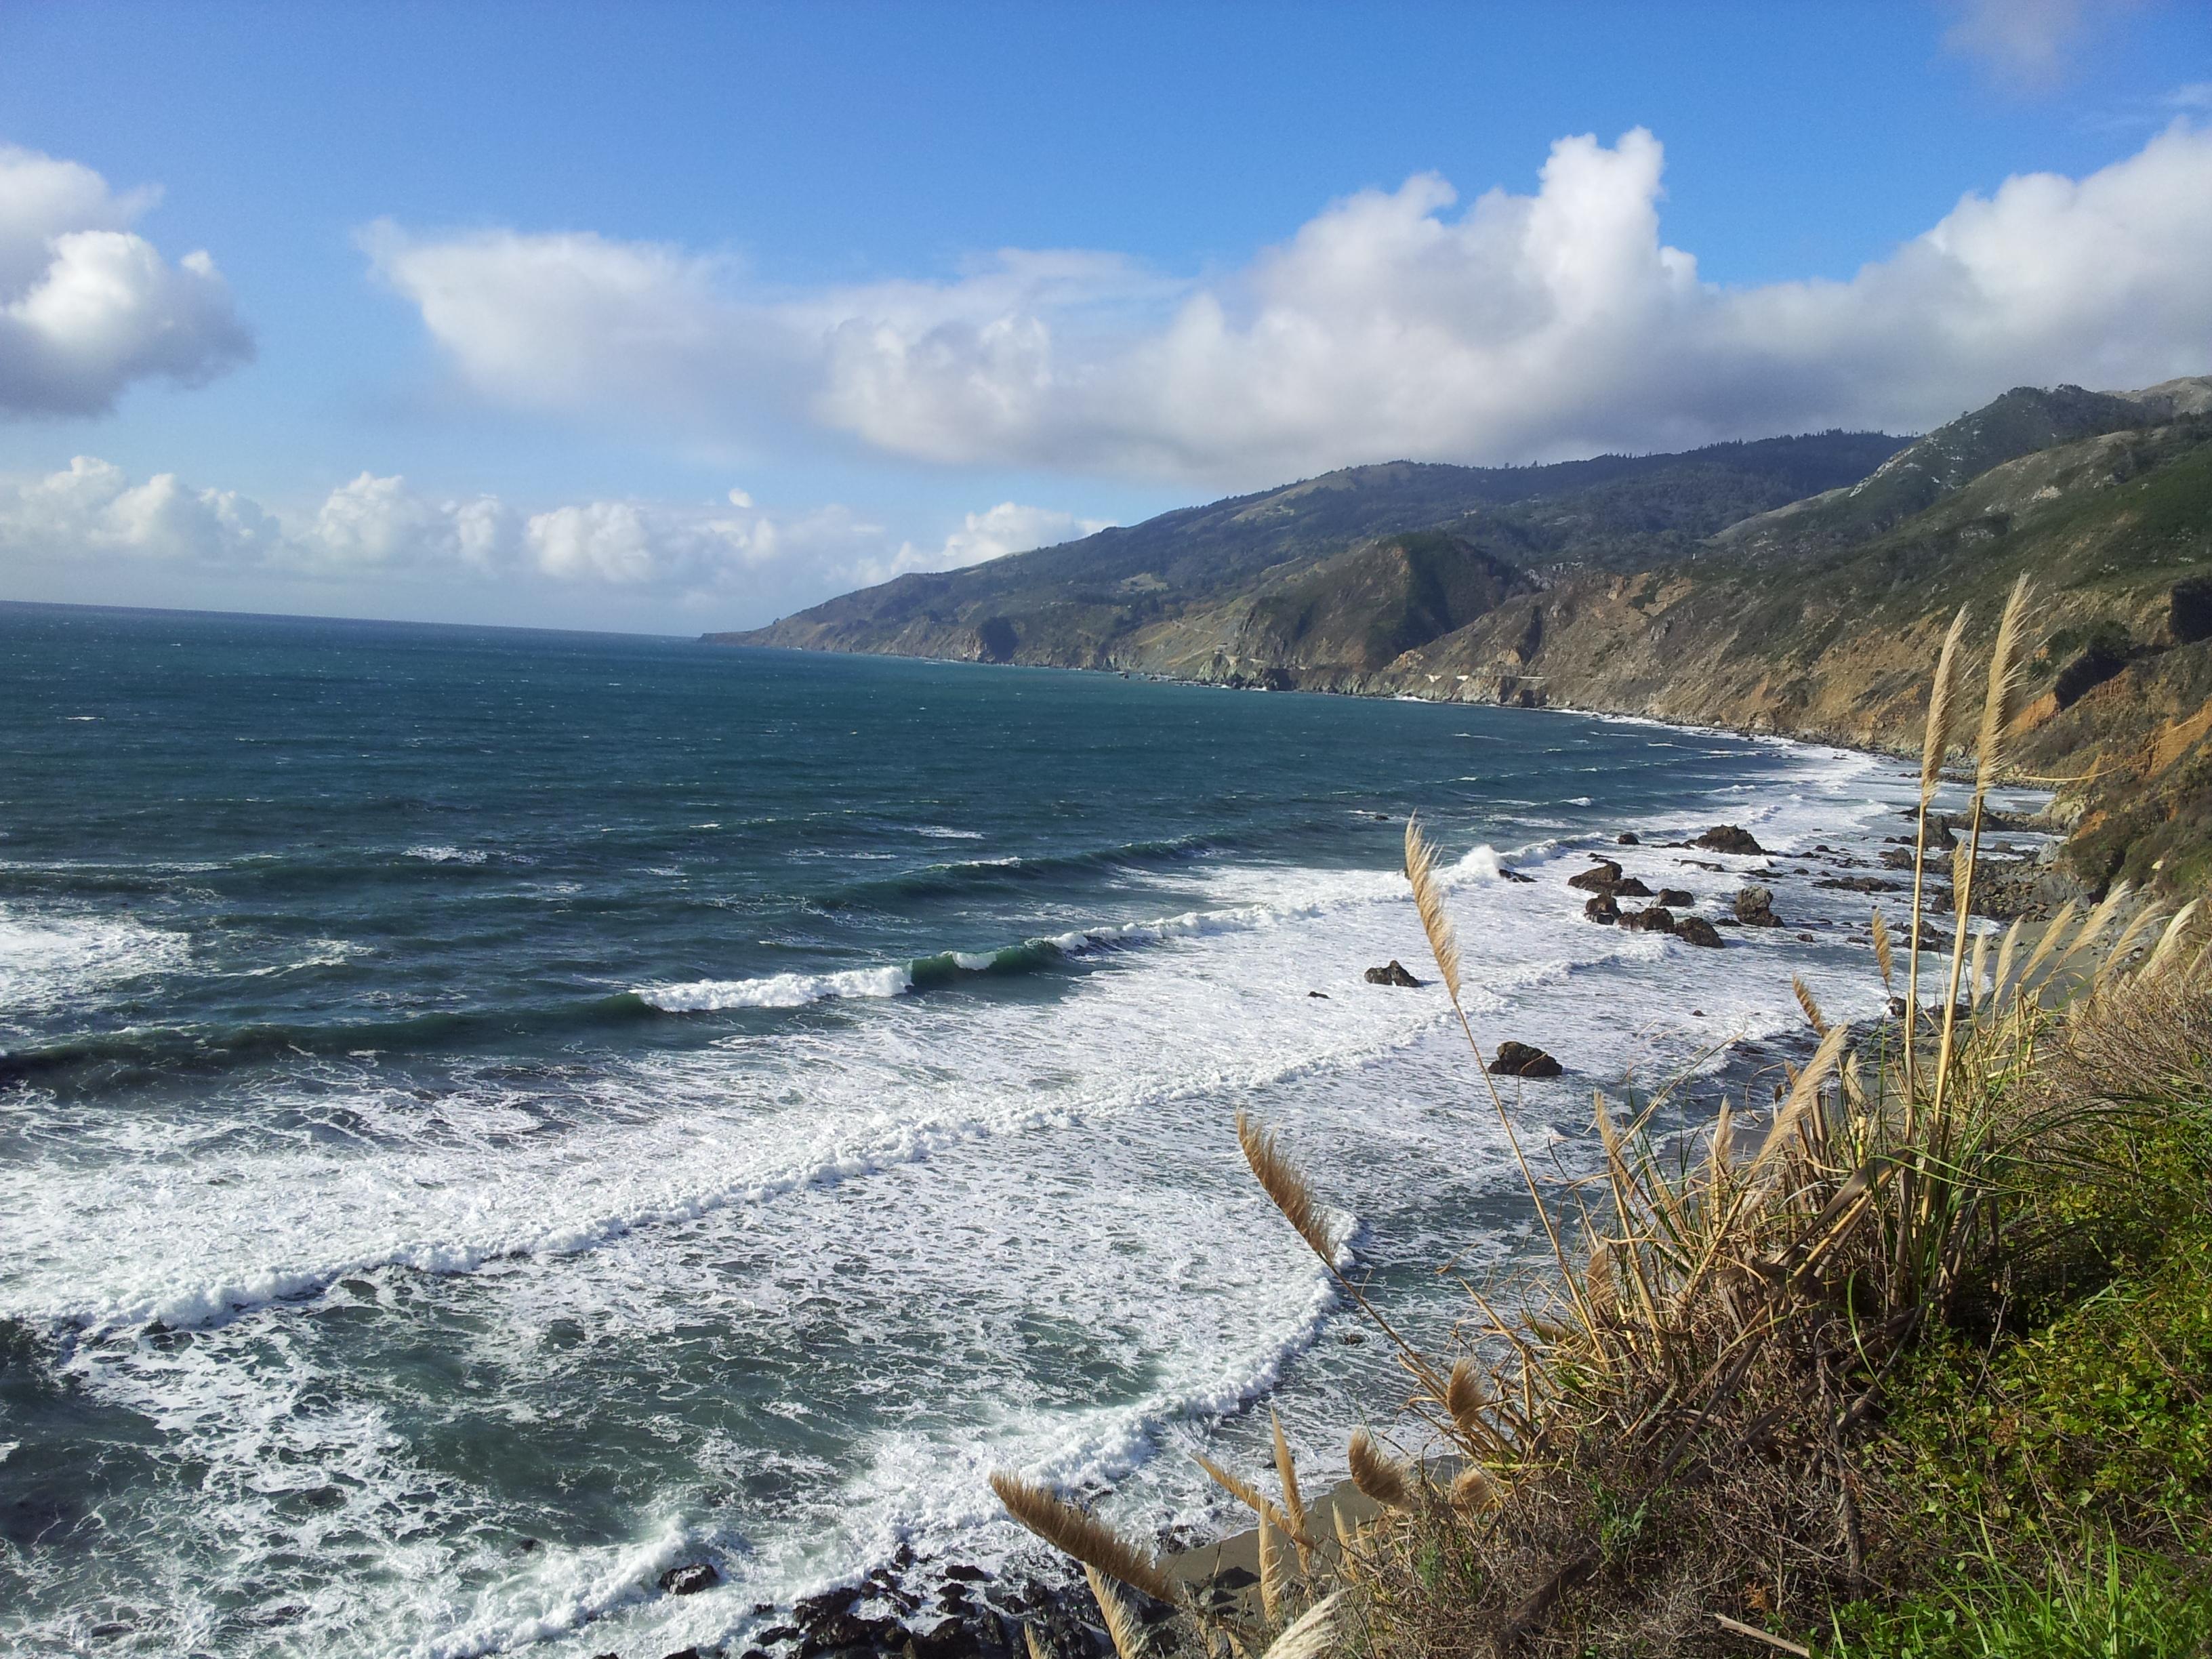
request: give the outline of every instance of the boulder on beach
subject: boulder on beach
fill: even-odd
[[[1780,927],[1783,924],[1772,909],[1772,895],[1771,890],[1764,886],[1753,884],[1742,888],[1735,897],[1734,908],[1735,918],[1744,925],[1767,927]]]
[[[1704,918],[1692,915],[1678,919],[1674,930],[1675,936],[1690,945],[1707,948],[1721,948],[1723,943],[1720,933],[1711,922]]]
[[[1612,925],[1620,921],[1621,912],[1617,902],[1610,892],[1601,892],[1585,903],[1584,913],[1587,919],[1605,925]]]
[[[1659,905],[1672,908],[1687,908],[1695,902],[1692,894],[1685,890],[1668,888],[1659,890],[1656,901]]]
[[[1498,1046],[1496,1057],[1487,1068],[1492,1074],[1520,1077],[1548,1078],[1561,1075],[1564,1068],[1556,1060],[1540,1048],[1509,1040]]]
[[[1638,878],[1629,877],[1616,884],[1613,890],[1616,896],[1650,896],[1653,891]]]
[[[1423,982],[1413,975],[1395,958],[1382,966],[1368,968],[1364,975],[1366,983],[1418,988]]]
[[[1641,910],[1624,913],[1619,924],[1626,929],[1672,933],[1676,931],[1676,921],[1672,913],[1662,907],[1652,906]]]
[[[1690,847],[1737,855],[1761,855],[1765,851],[1748,832],[1737,826],[1725,824],[1712,827],[1687,843]]]
[[[1580,872],[1569,878],[1569,886],[1592,891],[1611,892],[1624,878],[1623,867],[1618,863],[1609,860],[1597,860],[1590,869]]]

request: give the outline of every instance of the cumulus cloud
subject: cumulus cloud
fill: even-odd
[[[416,582],[435,586],[601,593],[632,603],[746,613],[811,603],[830,593],[912,570],[946,568],[1102,528],[1103,522],[1010,502],[968,516],[939,546],[896,540],[884,526],[836,504],[789,514],[759,509],[741,489],[711,504],[599,500],[527,512],[490,495],[447,500],[419,494],[402,477],[363,472],[306,511],[281,514],[234,492],[192,487],[166,473],[137,483],[110,462],[81,456],[61,471],[0,483],[0,571],[76,574],[82,593],[112,599],[133,571],[247,577],[270,588],[303,584]]]
[[[1110,253],[1000,252],[951,280],[772,294],[727,262],[661,247],[508,231],[438,240],[381,227],[367,242],[382,279],[410,300],[464,380],[485,399],[535,410],[651,418],[714,437],[770,414],[800,416],[887,453],[948,464],[1043,467],[1248,488],[1365,459],[1527,461],[1613,448],[1645,449],[1837,424],[1918,429],[2020,382],[2136,385],[2212,366],[2212,133],[2181,120],[2132,155],[2077,180],[2046,173],[2012,177],[1850,279],[1723,287],[1660,235],[1663,148],[1641,128],[1607,144],[1588,134],[1554,143],[1533,195],[1492,188],[1468,205],[1435,173],[1338,200],[1243,269],[1203,283],[1175,281]]]
[[[0,416],[91,416],[107,412],[125,386],[156,376],[186,385],[201,384],[251,356],[252,340],[233,307],[229,290],[206,252],[191,252],[173,264],[130,227],[158,198],[150,190],[116,194],[96,171],[14,146],[0,146]]]
[[[907,541],[890,557],[863,561],[857,569],[862,581],[871,586],[908,573],[949,570],[1088,536],[1109,526],[1110,520],[1079,517],[1069,513],[1005,501],[983,512],[965,514],[963,523],[933,549]]]

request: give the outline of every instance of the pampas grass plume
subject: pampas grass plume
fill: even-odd
[[[1443,905],[1440,884],[1435,875],[1433,853],[1414,817],[1408,817],[1405,837],[1405,869],[1431,951],[1451,1000],[1455,1006],[1461,1001],[1461,963],[1455,934]]]
[[[1890,931],[1883,915],[1878,910],[1873,913],[1871,926],[1874,951],[1878,969],[1886,989],[1891,987],[1893,976],[1893,945]]]
[[[1353,1432],[1348,1449],[1349,1474],[1356,1487],[1363,1493],[1384,1507],[1408,1510],[1417,1508],[1410,1481],[1403,1467],[1381,1449],[1364,1427]]]
[[[1956,710],[1963,661],[1959,652],[1968,615],[1966,606],[1960,606],[1942,642],[1931,688],[1929,707],[1924,732],[1919,797],[1923,808],[1935,793],[1956,720]]]
[[[1801,976],[1793,975],[1791,983],[1794,994],[1810,1026],[1817,1036],[1825,1036],[1828,1030],[1828,1025],[1812,993]]]
[[[1472,1433],[1479,1424],[1481,1409],[1488,1403],[1480,1367],[1473,1356],[1463,1356],[1455,1362],[1450,1374],[1443,1404],[1461,1430]]]
[[[1319,1201],[1304,1177],[1281,1150],[1274,1135],[1242,1109],[1236,1115],[1237,1133],[1249,1164],[1265,1192],[1323,1262],[1334,1269],[1336,1262],[1336,1243],[1323,1216]]]
[[[1327,1659],[1339,1650],[1338,1616],[1342,1591],[1321,1601],[1290,1626],[1270,1646],[1261,1659]]]
[[[1148,1650],[1140,1626],[1123,1598],[1097,1568],[1085,1564],[1085,1576],[1114,1647],[1121,1659],[1146,1659]]]
[[[2026,611],[2033,588],[2031,578],[2024,572],[2015,583],[2002,616],[1990,665],[1988,687],[1977,744],[1978,758],[1976,787],[1978,796],[1990,787],[2002,763],[2002,745],[2019,714],[2021,687],[2020,653]]]
[[[1087,1571],[1103,1572],[1161,1601],[1175,1601],[1176,1591],[1146,1552],[1125,1539],[1089,1513],[1058,1498],[1042,1485],[1003,1470],[990,1475],[991,1486],[1012,1516],[1036,1535],[1085,1565]]]

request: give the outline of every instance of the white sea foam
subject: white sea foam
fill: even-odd
[[[118,1549],[235,1564],[223,1575],[167,1574],[210,1620],[249,1571],[265,1601],[306,1609],[240,1651],[469,1656],[525,1649],[552,1658],[726,1644],[750,1626],[750,1607],[849,1577],[907,1542],[994,1565],[1021,1550],[983,1480],[999,1464],[1114,1492],[1108,1509],[1125,1522],[1204,1525],[1222,1513],[1176,1449],[1227,1443],[1261,1455],[1248,1404],[1268,1397],[1318,1479],[1340,1458],[1346,1428],[1389,1389],[1388,1356],[1322,1340],[1341,1314],[1323,1273],[1249,1182],[1228,1124],[1239,1105],[1285,1132],[1332,1203],[1363,1221],[1362,1267],[1404,1270],[1391,1310],[1433,1339],[1457,1310],[1425,1268],[1473,1245],[1471,1273],[1515,1252],[1513,1176],[1441,992],[1366,985],[1359,969],[1395,956],[1422,971],[1422,932],[1396,872],[1270,869],[1221,861],[1158,886],[1194,902],[1146,921],[1061,933],[1051,942],[1096,963],[1043,998],[908,998],[903,965],[648,988],[658,1006],[781,1006],[853,995],[855,1018],[636,1060],[535,1092],[497,1073],[428,1104],[362,1070],[342,1099],[358,1132],[276,1141],[249,1127],[328,1109],[340,1062],[293,1096],[210,1097],[185,1121],[145,1123],[99,1168],[28,1157],[0,1171],[0,1206],[16,1242],[0,1313],[78,1328],[70,1369],[87,1398],[149,1414],[202,1476],[191,1505],[116,1530]],[[1572,1172],[1593,1089],[1697,1063],[1717,1037],[1795,1032],[1794,967],[1838,1018],[1880,1008],[1863,948],[1740,930],[1723,952],[1589,925],[1565,878],[1589,842],[1516,850],[1536,886],[1503,883],[1492,848],[1447,848],[1446,899],[1468,948],[1468,1005],[1483,1042],[1530,1041],[1561,1057],[1569,1076],[1518,1085],[1509,1105]],[[610,1542],[548,1541],[526,1558],[501,1542],[538,1522],[473,1481],[431,1468],[398,1426],[411,1410],[490,1436],[577,1400],[577,1376],[605,1391],[589,1406],[668,1473],[630,1513]],[[1741,812],[1771,846],[1832,841],[1906,798],[1880,769],[1850,774],[1810,757]],[[365,1329],[416,1344],[486,1390],[425,1378],[372,1385],[324,1353]],[[1716,877],[1661,846],[1613,848],[1601,850],[1719,915],[1747,860]],[[1868,900],[1774,881],[1793,923],[1863,918]],[[724,1566],[726,1587],[680,1601],[652,1591],[659,1571],[704,1553]],[[703,1430],[686,1407],[704,1390],[759,1413],[758,1427]],[[337,1589],[311,1571],[339,1547],[374,1561]],[[204,1328],[179,1347],[137,1340],[154,1317]],[[339,1494],[325,1515],[289,1500],[312,1479]],[[1674,818],[1670,836],[1721,820],[1701,812]]]
[[[419,844],[404,848],[404,856],[434,864],[456,863],[465,865],[479,865],[487,861],[489,855],[483,849],[475,848],[465,849],[448,845],[434,844]]]
[[[912,988],[911,973],[902,965],[818,974],[788,973],[744,980],[708,980],[641,988],[635,994],[652,1006],[669,1012],[706,1012],[742,1008],[795,1008],[836,998],[891,998]]]
[[[9,1030],[9,1016],[43,1012],[100,996],[115,988],[176,970],[190,961],[191,941],[180,933],[150,927],[125,915],[29,909],[0,904],[0,1036]]]

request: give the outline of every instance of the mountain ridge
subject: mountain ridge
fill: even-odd
[[[1578,708],[1917,753],[1934,646],[1959,605],[1971,607],[1970,641],[1984,649],[2007,588],[2024,571],[2039,581],[2020,766],[2039,776],[2081,780],[2061,791],[2068,880],[2093,891],[2119,878],[2191,887],[2212,874],[2212,375],[2122,393],[2019,387],[1915,441],[1839,432],[1659,456],[1485,471],[1402,462],[1353,469],[1170,514],[1085,540],[846,596],[721,641],[1120,670],[1224,685]]]

